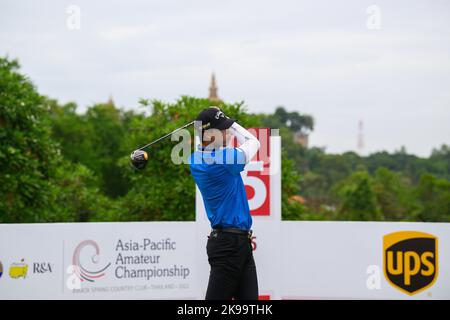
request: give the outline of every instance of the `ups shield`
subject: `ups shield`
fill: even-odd
[[[411,231],[402,231],[385,235],[383,238],[383,268],[386,279],[395,287],[400,290],[409,295],[415,294],[429,287],[435,282],[438,272],[438,239],[433,235],[421,232]]]

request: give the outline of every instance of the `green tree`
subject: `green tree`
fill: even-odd
[[[440,179],[430,174],[423,174],[420,179],[419,183],[415,192],[417,197],[420,202],[420,210],[417,215],[417,219],[420,221],[437,222],[450,222],[450,181],[444,179]]]
[[[66,161],[60,163],[55,170],[55,178],[53,182],[53,201],[49,207],[45,222],[78,222],[101,221],[114,221],[115,214],[119,207],[116,201],[108,198],[99,191],[97,178],[88,168],[81,164],[75,164]]]
[[[382,220],[397,221],[412,220],[415,212],[417,209],[417,204],[413,194],[413,189],[408,178],[397,172],[395,172],[383,167],[379,167],[375,173],[373,189],[382,214]]]
[[[59,105],[57,101],[53,99],[47,99],[47,103],[50,108],[50,115],[49,115],[52,131],[52,137],[58,144],[64,158],[75,163],[81,163],[87,166],[95,172],[93,166],[96,162],[95,148],[93,144],[92,138],[95,134],[91,125],[89,125],[84,116],[76,113],[77,107],[76,103],[68,103],[64,105]]]
[[[187,165],[174,165],[169,158],[175,142],[165,141],[148,150],[150,158],[147,170],[137,172],[129,167],[129,155],[131,151],[194,119],[199,111],[215,103],[210,100],[184,96],[174,103],[143,99],[144,112],[122,110],[110,103],[91,105],[84,114],[78,113],[75,102],[61,105],[55,100],[41,96],[28,78],[20,73],[17,61],[0,57],[0,192],[0,222],[21,222],[147,220],[192,220],[194,216],[194,201],[195,187]],[[282,218],[292,220],[324,220],[449,221],[450,148],[447,144],[435,149],[427,159],[408,154],[404,147],[393,153],[382,151],[363,157],[353,152],[330,154],[323,148],[312,147],[306,148],[296,143],[294,137],[297,132],[311,132],[314,128],[314,119],[308,115],[288,111],[280,106],[271,114],[248,114],[243,103],[224,103],[219,106],[246,127],[268,127],[278,129],[282,140]]]
[[[369,175],[366,171],[360,171],[354,173],[339,185],[338,191],[342,199],[342,204],[340,209],[340,213],[339,220],[365,221],[375,221],[380,219],[379,209],[373,189],[373,184]]]
[[[432,149],[432,153],[429,159],[425,159],[424,164],[426,167],[426,172],[431,173],[438,177],[443,178],[450,181],[450,146],[444,144],[439,148]]]
[[[115,107],[113,104],[98,104],[89,108],[85,116],[87,127],[92,129],[93,134],[90,138],[94,152],[95,160],[85,164],[92,170],[98,173],[100,177],[102,190],[108,195],[114,198],[126,194],[129,189],[129,181],[125,176],[125,174],[118,165],[118,161],[127,150],[121,150],[122,140],[126,134],[127,130],[123,123],[123,112]]]
[[[276,109],[273,115],[266,115],[262,117],[263,125],[270,126],[268,127],[279,129],[284,127],[287,128],[293,132],[302,131],[312,131],[314,128],[314,120],[312,116],[295,112],[288,112],[284,107],[280,106],[276,108]]]
[[[0,58],[0,182],[0,222],[15,222],[38,221],[45,219],[45,212],[50,203],[52,196],[52,188],[50,180],[54,173],[52,169],[59,158],[58,150],[50,137],[50,129],[45,120],[45,115],[48,111],[43,98],[39,95],[31,82],[23,75],[18,72],[19,66],[18,61]]]
[[[90,169],[92,173],[99,177],[98,182],[101,189],[105,194],[113,198],[124,195],[129,191],[129,182],[124,173],[118,165],[118,161],[125,151],[120,149],[124,137],[128,129],[127,125],[134,114],[131,112],[125,112],[117,108],[112,104],[97,104],[90,107],[85,114],[80,115],[76,113],[76,105],[72,103],[63,106],[59,106],[56,101],[50,101],[52,114],[52,135],[55,140],[59,142],[64,157],[75,163],[79,163],[84,165]]]
[[[104,211],[102,205],[108,207],[95,186],[97,182],[91,172],[85,167],[81,165],[74,165],[63,158],[57,144],[52,140],[50,111],[54,102],[38,94],[32,83],[24,76],[18,72],[19,64],[6,58],[0,58],[0,182],[0,223],[84,221],[90,220],[94,214]],[[67,109],[71,108],[70,104]]]
[[[287,158],[286,153],[282,151],[282,188],[281,192],[282,200],[282,220],[306,220],[307,217],[304,204],[297,200],[300,192],[299,184],[298,182],[300,178],[299,173],[295,169],[293,161]]]

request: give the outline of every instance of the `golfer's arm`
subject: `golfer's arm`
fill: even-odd
[[[233,134],[237,139],[240,145],[239,149],[240,149],[245,153],[246,163],[249,163],[254,156],[255,156],[258,151],[260,147],[260,143],[257,138],[253,135],[247,130],[235,122],[231,127]]]

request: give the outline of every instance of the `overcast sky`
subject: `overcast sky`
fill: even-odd
[[[311,114],[316,119],[316,127],[309,140],[313,146],[324,146],[328,152],[356,151],[359,119],[364,123],[364,154],[381,150],[394,151],[405,145],[408,152],[427,157],[433,148],[450,141],[450,1],[348,1],[243,1],[171,1],[64,1],[0,0],[0,55],[19,59],[23,70],[36,84],[40,92],[64,102],[75,101],[82,112],[93,103],[106,101],[111,93],[116,104],[126,109],[137,108],[139,98],[144,97],[174,101],[181,95],[207,96],[210,74],[214,70],[218,83],[220,97],[229,102],[244,100],[250,112],[273,112],[276,106],[283,104],[288,110]],[[80,29],[73,29],[74,15],[67,11],[71,4],[80,8]]]

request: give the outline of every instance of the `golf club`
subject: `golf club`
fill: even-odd
[[[138,150],[143,150],[165,139],[169,137],[173,134],[194,124],[195,121],[193,121],[189,123],[177,129],[176,129],[170,133],[167,134],[147,144],[142,147],[137,149]]]
[[[148,158],[148,154],[144,150],[157,143],[169,137],[173,134],[194,124],[195,121],[193,121],[183,126],[179,128],[178,128],[171,132],[145,145],[139,148],[132,152],[130,156],[131,162],[134,168],[139,169],[144,169],[147,163]]]

